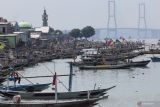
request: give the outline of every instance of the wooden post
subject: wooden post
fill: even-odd
[[[7,77],[7,92],[9,89],[9,74]]]
[[[90,97],[90,91],[88,89],[87,94],[87,98],[89,101]]]
[[[56,104],[58,99],[57,94],[57,76],[54,77],[56,77],[55,82],[55,98]],[[56,75],[56,74],[55,73],[55,75]]]
[[[67,91],[71,91],[72,87],[72,79],[73,69],[72,62],[70,62],[70,69],[69,82],[69,90]]]

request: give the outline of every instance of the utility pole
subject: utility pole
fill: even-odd
[[[115,0],[109,0],[108,3],[108,17],[107,30],[107,37],[109,37],[110,39],[111,33],[112,33],[115,39],[116,37],[117,39],[117,25],[116,18],[115,5]],[[113,22],[113,23],[110,22],[114,21]],[[111,25],[112,23],[112,27]]]
[[[141,32],[142,34],[143,32],[144,36],[147,36],[147,27],[146,20],[146,16],[145,3],[140,3],[139,6],[139,12],[138,25],[138,36],[139,38],[141,36]]]

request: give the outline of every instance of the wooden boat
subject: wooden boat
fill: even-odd
[[[1,101],[0,103],[0,107],[91,107],[99,103],[96,102],[102,99],[107,98],[109,97],[107,96],[103,96],[105,97],[95,98],[91,98],[90,100],[90,98],[74,100],[61,100],[63,101],[59,100],[58,101],[54,100],[43,100],[39,101],[35,100],[28,101],[30,100],[22,100],[19,104],[15,104],[14,102],[10,100],[8,101]]]
[[[88,62],[88,60],[92,60],[93,63],[93,60],[101,59],[99,60],[104,59],[107,61],[118,61],[127,59],[131,59],[136,57],[140,55],[140,53],[136,53],[132,52],[133,53],[128,53],[114,54],[116,53],[108,54],[92,54],[82,55],[82,61],[84,62]]]
[[[58,99],[80,99],[87,98],[88,91],[90,94],[90,98],[97,98],[106,94],[107,91],[112,89],[113,88],[117,86],[113,86],[105,89],[90,90],[86,91],[82,91],[68,92],[58,92],[57,94]],[[8,91],[0,91],[0,92],[4,97],[9,98],[7,97],[11,98],[16,95],[20,95],[22,99],[26,99],[28,100],[32,99],[37,100],[53,100],[55,95],[55,93],[53,92],[24,92]]]
[[[47,83],[45,84],[32,84],[22,85],[10,86],[9,85],[8,90],[15,91],[26,91],[30,92],[37,91],[41,91],[48,88],[51,83]],[[0,90],[7,90],[7,86],[2,86],[1,85]]]
[[[160,57],[156,57],[155,56],[151,57],[152,62],[160,62]]]
[[[126,69],[130,67],[129,64],[112,64],[114,65],[109,64],[106,64],[102,65],[83,65],[79,66],[79,69]]]
[[[150,61],[151,60],[148,60],[144,61],[137,61],[131,62],[128,64],[132,67],[145,67]]]

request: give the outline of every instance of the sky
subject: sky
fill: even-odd
[[[25,21],[29,22],[35,27],[43,26],[42,25],[42,15],[44,7],[45,7],[49,16],[49,21],[48,19],[49,26],[53,27],[55,29],[72,30],[70,29],[76,28],[80,28],[80,29],[86,26],[92,26],[95,28],[107,28],[108,16],[108,0],[0,0],[0,17],[4,17],[10,21],[14,21],[15,20],[19,22],[21,21]],[[160,0],[115,0],[116,2],[116,15],[117,27],[120,28],[137,28],[138,24],[138,7],[139,3],[145,3],[146,7],[146,14],[147,28],[152,28],[159,29],[160,27],[160,11],[159,13],[160,7]],[[113,24],[111,20],[111,25]]]

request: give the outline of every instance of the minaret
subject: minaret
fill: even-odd
[[[47,23],[48,19],[48,16],[46,12],[46,9],[44,9],[44,12],[42,16],[43,26],[48,26],[48,21]]]

